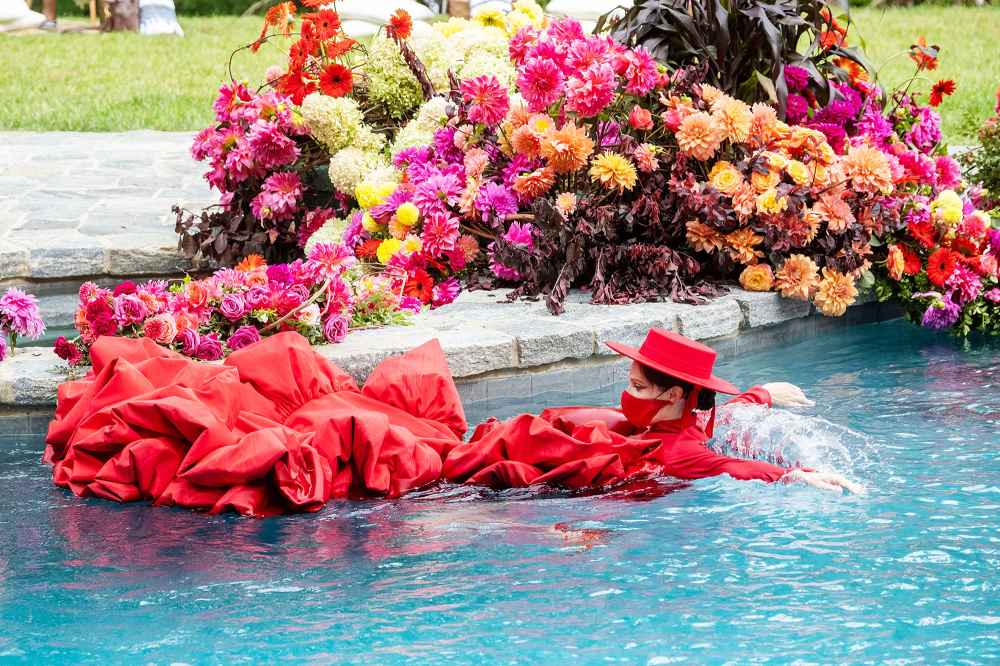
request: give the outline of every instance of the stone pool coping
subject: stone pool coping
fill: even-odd
[[[548,392],[581,393],[611,387],[623,381],[628,364],[603,345],[608,339],[638,346],[651,326],[667,328],[712,345],[722,358],[816,335],[822,331],[899,317],[898,309],[865,297],[840,318],[821,317],[805,302],[783,299],[774,293],[755,293],[737,289],[700,307],[669,302],[606,306],[588,304],[586,293],[571,293],[564,315],[551,317],[542,302],[505,302],[505,291],[463,293],[454,304],[415,317],[412,326],[353,331],[342,344],[316,347],[321,354],[351,374],[360,384],[380,361],[436,338],[440,340],[464,402],[483,409],[506,400],[531,398]],[[33,435],[45,432],[54,409],[57,386],[68,377],[68,367],[48,348],[23,348],[0,365],[0,435]]]

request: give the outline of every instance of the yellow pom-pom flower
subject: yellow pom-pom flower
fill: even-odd
[[[375,186],[367,182],[361,182],[355,186],[355,197],[359,206],[364,210],[379,204],[379,198]]]
[[[630,161],[618,153],[607,151],[592,160],[589,173],[593,181],[601,183],[608,190],[614,189],[621,193],[634,187],[637,181],[637,171]]]
[[[374,233],[380,231],[382,227],[371,215],[368,211],[364,211],[362,218],[361,223],[364,230],[370,233]]]
[[[411,234],[406,237],[402,242],[402,251],[406,254],[410,254],[419,253],[422,248],[422,242],[420,238]]]
[[[399,223],[405,226],[410,227],[414,225],[419,218],[419,210],[412,202],[405,202],[396,209],[396,217]]]
[[[376,254],[378,261],[383,264],[387,264],[391,258],[397,254],[402,247],[402,242],[394,238],[383,240],[377,249]]]

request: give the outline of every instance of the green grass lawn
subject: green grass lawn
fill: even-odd
[[[196,130],[210,122],[212,100],[219,82],[228,78],[227,63],[231,50],[254,39],[259,29],[259,18],[194,17],[181,20],[186,38],[144,37],[134,34],[76,34],[17,36],[0,36],[0,51],[7,55],[0,81],[0,129],[108,131],[143,128],[170,130]],[[985,54],[996,53],[1000,38],[1000,7],[921,7],[905,9],[860,9],[853,12],[856,33],[864,39],[870,58],[889,85],[905,81],[912,73],[912,62],[903,54],[919,34],[942,47],[940,68],[931,74],[936,78],[953,78],[959,91],[941,107],[947,136],[952,143],[968,142],[974,134],[974,127],[991,112],[1000,80],[1000,59]],[[268,65],[281,61],[277,47],[265,46],[257,55],[244,51],[234,57],[234,76],[259,81]],[[931,82],[921,82],[914,89],[927,91]]]

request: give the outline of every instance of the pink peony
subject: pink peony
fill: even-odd
[[[609,64],[599,64],[591,67],[583,72],[580,78],[572,77],[566,84],[566,95],[569,109],[584,117],[592,117],[597,115],[607,107],[613,100],[617,85],[614,71]]]
[[[122,327],[140,323],[144,321],[148,315],[149,311],[146,305],[138,296],[132,295],[123,295],[114,299],[114,312],[115,318],[118,323]]]
[[[70,341],[64,336],[59,336],[54,343],[54,353],[60,358],[64,359],[71,365],[77,365],[82,359],[82,353],[77,344]],[[0,356],[1,361],[3,356]]]
[[[268,309],[272,307],[272,300],[270,291],[265,287],[259,285],[251,288],[245,293],[246,302],[252,310],[263,309]]]
[[[226,344],[230,350],[235,351],[260,341],[261,337],[257,328],[251,325],[244,325],[235,330],[229,338]]]
[[[348,321],[346,317],[339,315],[333,315],[327,318],[323,325],[323,332],[326,339],[331,343],[340,343],[346,338],[348,331]]]
[[[143,325],[143,335],[148,338],[160,344],[167,345],[174,341],[177,335],[177,329],[175,319],[170,315],[165,313],[149,318]]]
[[[552,60],[534,57],[529,59],[519,71],[517,82],[518,88],[532,112],[542,112],[562,95],[564,84],[564,77],[562,72]]]
[[[509,97],[506,89],[495,76],[482,75],[471,79],[464,80],[461,84],[461,90],[464,100],[471,103],[468,112],[469,119],[475,122],[493,126],[499,124],[507,114],[509,107]]]
[[[310,295],[308,288],[301,284],[295,284],[281,291],[277,297],[277,308],[280,314],[285,314],[293,310],[303,304],[309,299]]]

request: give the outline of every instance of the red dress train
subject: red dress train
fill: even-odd
[[[522,415],[503,423],[492,420],[480,425],[469,442],[462,441],[468,424],[441,347],[434,340],[401,356],[383,361],[360,389],[351,377],[314,351],[305,339],[294,333],[282,333],[231,354],[221,366],[195,362],[145,339],[102,338],[90,349],[94,368],[83,378],[59,386],[56,414],[48,430],[44,460],[53,465],[53,482],[79,495],[126,501],[145,500],[217,513],[228,509],[253,517],[319,509],[331,498],[393,496],[443,480],[503,488],[545,483],[570,488],[601,486],[664,473],[684,479],[727,473],[737,478],[778,479],[787,470],[765,463],[716,456],[704,446],[706,435],[698,427],[659,423],[656,430],[636,435],[618,410],[607,408],[562,408],[545,410],[540,416]],[[770,402],[766,392],[758,388],[737,400]]]

